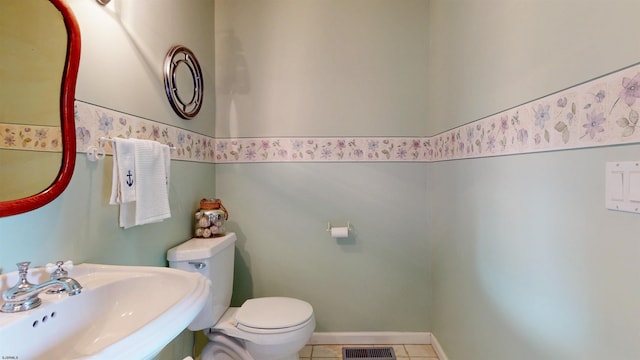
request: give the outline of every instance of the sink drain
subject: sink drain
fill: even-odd
[[[394,351],[392,347],[343,347],[342,351],[343,359],[347,360],[396,360]]]

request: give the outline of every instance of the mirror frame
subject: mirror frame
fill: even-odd
[[[69,183],[73,174],[76,157],[76,145],[74,111],[75,90],[78,73],[81,46],[79,25],[70,7],[62,0],[48,0],[51,4],[55,6],[61,14],[67,30],[67,43],[66,60],[61,80],[60,108],[62,147],[62,161],[59,173],[49,187],[34,195],[18,199],[0,202],[0,217],[14,215],[27,212],[43,206],[52,201],[64,191]]]
[[[193,52],[184,46],[178,45],[171,48],[166,55],[164,63],[164,77],[165,91],[171,106],[176,113],[183,119],[189,120],[195,117],[199,112],[201,108],[203,100],[203,91],[204,87],[202,71],[198,61]],[[183,65],[187,67],[192,78],[193,86],[193,94],[187,103],[180,96],[176,80],[177,76],[177,70],[179,65]]]

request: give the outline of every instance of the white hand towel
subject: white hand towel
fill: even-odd
[[[120,204],[119,219],[119,223],[121,228],[127,229],[136,226],[136,221],[135,217],[136,213],[136,202],[130,202],[126,203]]]
[[[135,140],[135,170],[137,178],[136,195],[135,224],[139,225],[157,222],[161,221],[171,216],[168,197],[169,193],[168,188],[169,177],[170,151],[169,147],[154,141],[142,140]]]
[[[110,199],[110,204],[117,204],[133,202],[136,198],[135,173],[135,144],[133,140],[129,139],[115,138],[113,141],[113,164],[112,189]]]
[[[119,224],[126,229],[134,226],[157,222],[161,221],[171,216],[168,199],[170,174],[170,148],[155,141],[134,139],[118,139],[114,145],[114,172],[110,204],[120,204]]]

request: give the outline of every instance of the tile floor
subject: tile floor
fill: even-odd
[[[426,345],[422,344],[418,345],[407,344],[403,345],[306,345],[299,353],[299,358],[302,360],[342,360],[342,346],[353,347],[377,346],[384,347],[393,347],[397,359],[402,360],[437,360],[438,358],[436,353],[432,345]]]

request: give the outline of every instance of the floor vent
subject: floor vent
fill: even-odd
[[[395,354],[393,348],[389,347],[343,347],[342,352],[342,358],[345,360],[396,360]]]

